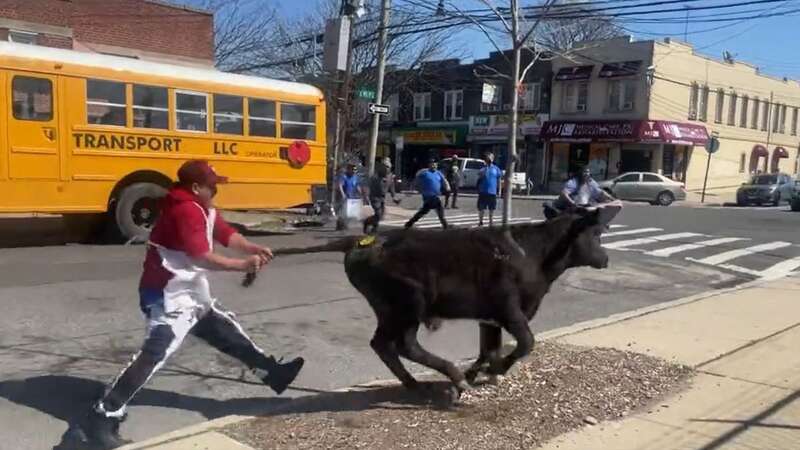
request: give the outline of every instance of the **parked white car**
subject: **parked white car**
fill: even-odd
[[[486,164],[483,160],[474,158],[445,158],[440,163],[440,169],[445,174],[447,168],[455,162],[462,176],[461,183],[459,187],[469,189],[476,189],[480,173],[480,170],[484,168]],[[527,186],[527,177],[525,172],[514,172],[512,179],[512,188],[515,190],[525,190]]]

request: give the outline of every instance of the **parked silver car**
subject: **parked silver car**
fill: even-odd
[[[655,173],[645,172],[628,172],[613,179],[600,182],[600,186],[618,199],[633,201],[645,201],[655,205],[668,206],[676,200],[685,200],[686,196],[684,184]]]
[[[748,182],[744,183],[737,191],[736,199],[739,206],[744,206],[754,203],[758,205],[768,203],[777,206],[782,202],[789,202],[792,198],[794,187],[794,181],[792,177],[786,174],[780,173],[774,173],[772,174],[764,174],[754,175]]]

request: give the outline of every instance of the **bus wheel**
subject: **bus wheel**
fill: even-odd
[[[123,189],[116,203],[115,217],[117,226],[123,237],[129,240],[135,240],[146,241],[159,214],[159,203],[161,198],[165,196],[167,192],[165,188],[157,184],[144,182],[133,184]]]

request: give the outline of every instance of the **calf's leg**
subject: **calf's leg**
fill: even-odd
[[[473,383],[479,374],[486,369],[487,362],[495,360],[499,357],[498,353],[502,346],[502,328],[493,325],[482,323],[479,325],[480,331],[480,346],[479,355],[477,359],[465,373],[465,377],[469,383]]]
[[[453,383],[459,393],[469,389],[469,385],[466,381],[463,373],[451,362],[432,354],[424,349],[419,343],[417,339],[417,335],[418,325],[412,328],[406,329],[402,338],[402,341],[398,343],[398,350],[402,356],[412,361],[437,371],[448,377]]]
[[[393,374],[400,380],[404,387],[411,389],[418,387],[418,382],[407,370],[403,365],[399,358],[398,350],[396,345],[397,341],[401,339],[402,334],[381,323],[380,322],[370,343],[371,347]]]
[[[528,355],[532,350],[534,343],[534,337],[531,331],[526,316],[520,311],[516,311],[506,322],[504,326],[507,331],[516,339],[517,345],[513,351],[503,358],[494,359],[491,363],[489,370],[489,374],[501,375],[505,374],[518,360]]]

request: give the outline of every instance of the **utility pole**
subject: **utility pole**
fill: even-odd
[[[378,46],[378,61],[376,90],[374,102],[381,105],[382,100],[385,70],[386,56],[385,51],[387,42],[387,29],[389,18],[390,0],[381,0],[381,15],[380,30]],[[374,176],[376,154],[380,120],[381,114],[373,113],[368,156],[368,177]]]
[[[516,148],[518,127],[518,112],[520,88],[521,47],[525,44],[519,41],[519,21],[518,0],[511,0],[511,22],[513,49],[512,92],[507,156],[505,167],[506,172],[503,181],[503,202],[502,223],[505,227],[511,217],[512,187],[511,181],[514,173],[517,154]]]

